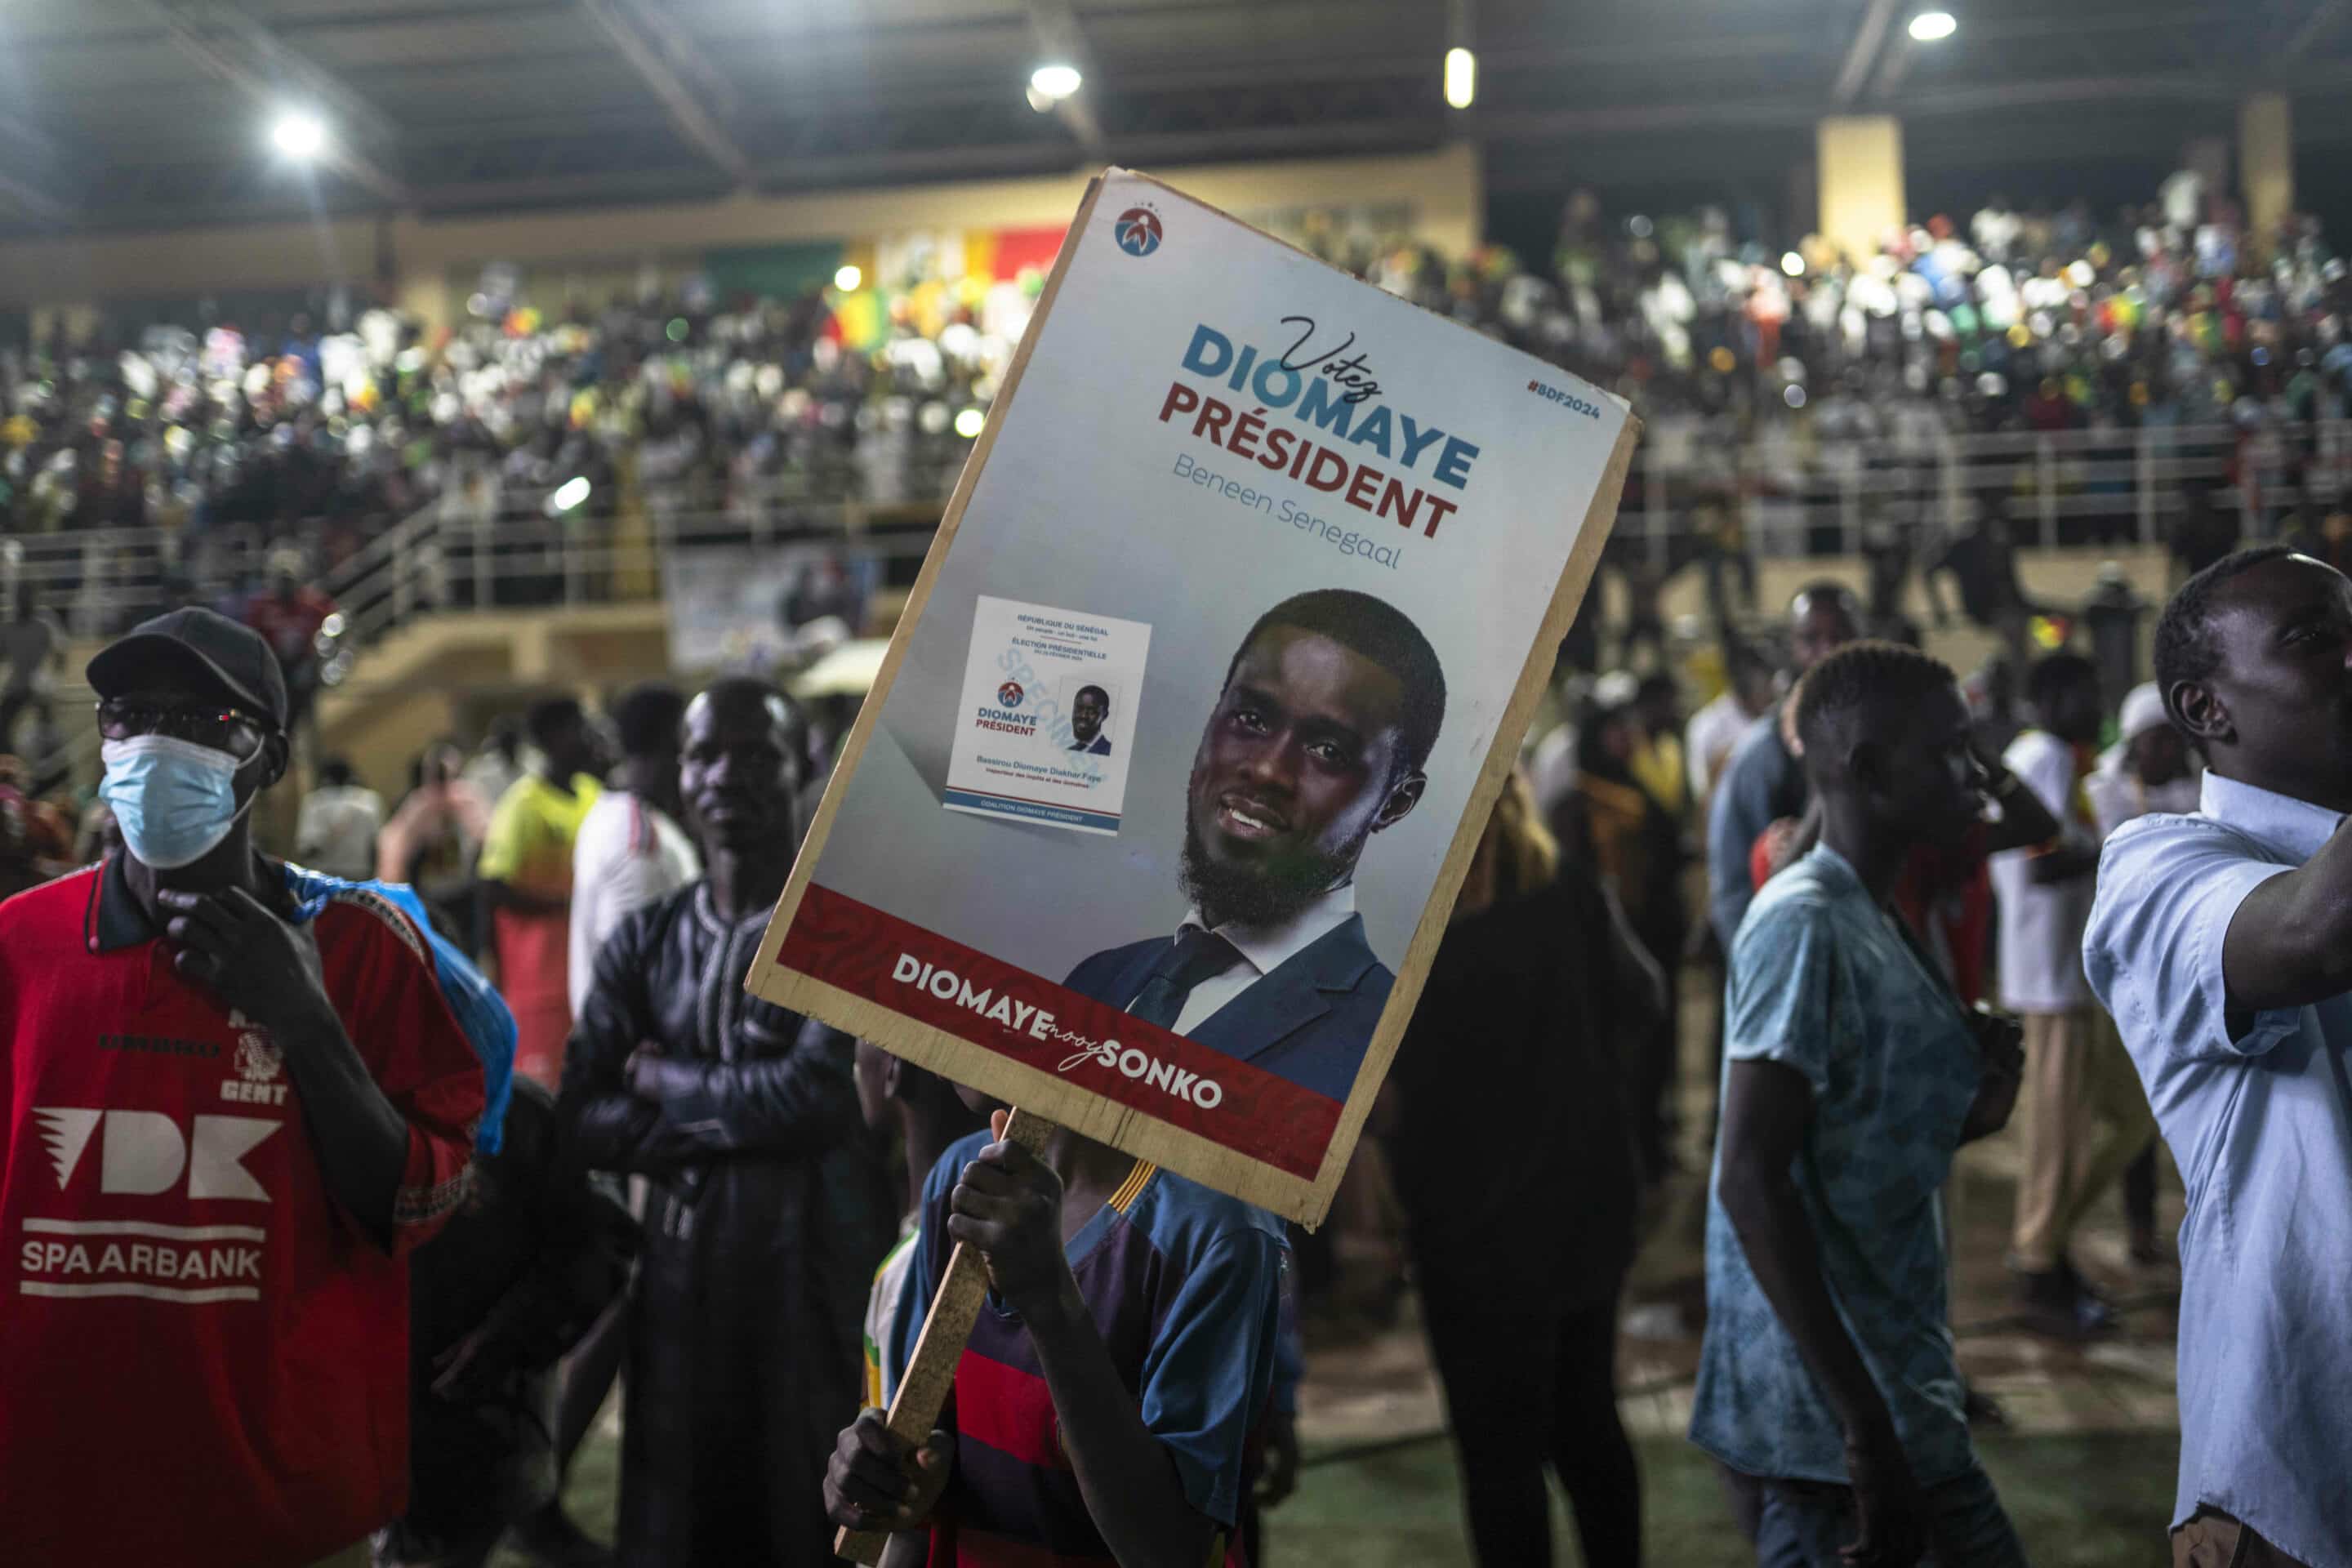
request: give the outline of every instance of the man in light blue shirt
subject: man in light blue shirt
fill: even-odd
[[[2167,607],[2155,637],[2155,670],[2169,717],[2209,760],[2197,813],[2141,816],[2107,840],[2084,952],[2087,977],[2127,1045],[2186,1184],[2179,1357],[2181,1458],[2173,1525],[2174,1562],[2352,1568],[2352,833],[2341,830],[2352,803],[2352,580],[2313,559],[2270,545],[2233,554],[2189,580]]]
[[[1728,1468],[1734,1487],[1758,1512],[1758,1561],[1768,1568],[1843,1568],[1845,1562],[1948,1568],[2023,1568],[2023,1551],[1971,1447],[1947,1310],[1945,1244],[1938,1199],[1958,1146],[2000,1129],[2012,1110],[2022,1058],[2013,1038],[1977,1027],[1891,908],[1892,888],[1914,849],[1958,846],[1980,818],[1984,773],[1970,751],[1969,718],[1948,668],[1912,649],[1864,642],[1827,656],[1800,689],[1797,725],[1822,816],[1821,846],[1765,886],[1731,946],[1721,1136],[1710,1195],[1706,1239],[1707,1314],[1690,1436]]]
[[[1707,834],[1710,919],[1727,952],[1755,893],[1749,858],[1757,838],[1777,819],[1802,817],[1808,799],[1803,774],[1780,737],[1781,706],[1776,703],[1751,724],[1727,764],[1710,805]],[[1802,588],[1790,605],[1790,626],[1792,674],[1801,676],[1822,658],[1861,634],[1862,609],[1851,589],[1825,579]]]

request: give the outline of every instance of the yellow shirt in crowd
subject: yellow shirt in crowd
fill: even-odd
[[[583,773],[573,775],[569,795],[556,789],[537,774],[526,774],[505,792],[491,816],[478,863],[478,875],[484,880],[503,881],[521,890],[550,897],[568,897],[572,884],[573,843],[583,819],[601,791],[595,779]]]
[[[1627,765],[1640,784],[1667,813],[1680,818],[1687,805],[1687,778],[1682,745],[1678,738],[1670,734],[1656,737],[1636,750]]]

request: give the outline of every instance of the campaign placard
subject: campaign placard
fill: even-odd
[[[1133,725],[1132,697],[1139,690],[1151,633],[1149,625],[982,595],[977,601],[964,679],[964,699],[943,800],[946,809],[1042,823],[1081,832],[1115,835],[1120,825],[1129,757],[1124,737]]]
[[[1311,1225],[1320,1219],[1406,1025],[1455,894],[1612,521],[1636,426],[1622,403],[1552,367],[1357,280],[1146,177],[1113,170],[1090,186],[820,808],[749,982],[756,992],[1076,1131]]]

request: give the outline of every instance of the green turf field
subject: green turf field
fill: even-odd
[[[2144,1568],[2167,1561],[2163,1532],[2169,1515],[2177,1439],[2168,1433],[2126,1433],[2089,1436],[1992,1436],[1980,1448],[2038,1568]],[[1465,1568],[1470,1561],[1458,1515],[1450,1447],[1440,1439],[1423,1439],[1337,1458],[1309,1456],[1297,1494],[1267,1520],[1267,1558],[1273,1568],[1307,1564],[1370,1568]],[[1709,1461],[1685,1443],[1654,1437],[1640,1441],[1651,1568],[1730,1568],[1748,1560],[1721,1498]],[[576,1516],[593,1534],[608,1536],[612,1523],[617,1446],[608,1430],[597,1434],[575,1471],[571,1495]],[[1577,1563],[1564,1503],[1559,1509],[1558,1563]],[[522,1568],[524,1559],[504,1552],[495,1568]]]

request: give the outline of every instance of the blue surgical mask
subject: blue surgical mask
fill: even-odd
[[[173,736],[150,734],[103,742],[101,752],[105,771],[99,796],[110,808],[130,854],[152,868],[172,870],[195,862],[221,843],[244,810],[236,805],[234,781],[240,763],[230,753]]]

